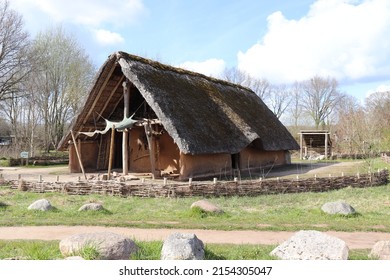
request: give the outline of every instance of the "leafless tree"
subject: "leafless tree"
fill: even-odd
[[[0,1],[0,101],[6,99],[15,97],[18,94],[20,94],[20,83],[26,76],[30,70],[29,45],[30,45],[29,34],[24,30],[24,26],[22,18],[18,13],[10,9],[8,1]]]
[[[372,94],[366,98],[366,110],[368,114],[368,121],[371,127],[376,130],[372,133],[378,138],[378,143],[380,143],[378,149],[386,150],[390,150],[390,145],[389,141],[390,135],[390,91],[386,91],[382,92],[377,92]]]
[[[327,118],[331,115],[337,103],[342,99],[344,95],[339,91],[337,81],[333,78],[326,78],[315,76],[307,81],[302,82],[302,107],[312,118],[317,129],[321,126],[325,126]]]
[[[250,89],[256,93],[265,103],[267,99],[268,99],[270,91],[270,83],[265,79],[261,79],[253,77],[247,73],[236,68],[230,68],[225,70],[223,74],[223,79],[224,79],[230,82],[244,86]]]
[[[301,104],[301,99],[300,95],[301,91],[301,84],[297,82],[296,82],[291,86],[290,91],[291,100],[289,108],[288,109],[290,115],[293,120],[293,124],[296,130],[297,126],[298,128],[300,118],[301,118],[303,112]]]
[[[292,100],[291,91],[287,86],[288,85],[274,85],[276,86],[271,86],[267,103],[275,115],[276,117],[280,119],[290,104]]]
[[[335,149],[342,153],[354,154],[355,153],[362,153],[366,152],[367,144],[372,142],[372,134],[367,122],[367,115],[363,107],[355,97],[347,95],[337,105],[336,112],[337,110],[337,121],[333,131],[335,135],[334,140]]]
[[[66,33],[61,26],[57,27],[38,34],[33,44],[34,56],[40,58],[36,60],[35,72],[31,82],[36,85],[35,89],[39,94],[36,96],[39,108],[41,109],[44,124],[45,148],[48,151],[51,147],[55,147],[62,138],[66,125],[77,110],[90,87],[95,70],[93,65],[89,58],[72,35]]]

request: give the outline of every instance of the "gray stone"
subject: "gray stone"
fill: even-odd
[[[165,240],[162,248],[161,255],[161,260],[203,260],[205,255],[203,242],[197,238],[196,234],[186,233],[173,233]]]
[[[108,232],[98,232],[94,233],[89,233],[79,234],[73,235],[65,239],[61,240],[59,245],[62,255],[66,257],[72,255],[79,255],[81,251],[84,247],[91,247],[97,250],[99,254],[99,259],[104,260],[120,260],[129,259],[131,255],[137,252],[138,248],[135,243],[131,240],[123,236],[114,233]]]
[[[322,211],[329,214],[333,214],[350,215],[355,213],[356,212],[354,208],[350,205],[342,201],[335,201],[337,202],[333,202],[325,203],[321,208]]]
[[[191,206],[191,208],[196,208],[196,207],[206,212],[220,214],[224,213],[224,211],[219,207],[213,204],[206,200],[201,200],[194,202]]]
[[[318,231],[308,230],[310,231],[300,231],[295,234],[289,239],[274,249],[269,255],[285,260],[348,260],[349,249],[344,241],[338,238],[327,235]]]
[[[380,241],[376,243],[375,243],[369,255],[369,257],[373,258],[377,258],[381,260],[390,260],[390,241]]]
[[[78,211],[90,211],[88,210],[96,211],[103,210],[103,206],[101,204],[97,203],[87,203],[89,204],[85,204],[78,209]]]
[[[40,199],[31,204],[28,208],[28,210],[34,210],[47,211],[53,208],[52,207],[52,206],[48,200],[44,199]]]

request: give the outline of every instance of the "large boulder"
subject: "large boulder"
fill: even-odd
[[[86,204],[85,204],[78,209],[78,211],[96,211],[103,210],[103,206],[101,204],[97,203],[88,203]]]
[[[51,204],[48,200],[44,199],[40,199],[32,203],[28,208],[28,210],[34,210],[47,211],[53,208]]]
[[[194,202],[191,206],[191,208],[198,208],[205,212],[218,214],[222,214],[224,211],[220,208],[217,206],[206,200],[201,200]]]
[[[203,242],[197,238],[196,234],[186,233],[173,233],[165,240],[162,248],[161,255],[161,260],[203,260],[205,255]]]
[[[369,257],[373,258],[377,258],[381,260],[390,260],[390,241],[380,241],[376,243],[375,243],[369,255]]]
[[[321,208],[322,211],[328,214],[335,214],[348,215],[355,214],[356,211],[355,210],[352,206],[342,201],[335,201],[337,202],[333,202],[325,203]]]
[[[76,234],[62,240],[59,245],[61,253],[65,257],[73,255],[80,255],[84,247],[90,247],[93,249],[97,250],[98,254],[99,254],[98,259],[105,260],[122,260],[129,259],[131,255],[137,252],[138,248],[135,243],[131,240],[123,236],[114,233],[108,232],[98,232],[92,233]]]
[[[310,231],[299,231],[289,239],[274,249],[269,255],[285,260],[348,260],[349,249],[344,241],[338,238],[327,235],[318,231],[308,230]]]

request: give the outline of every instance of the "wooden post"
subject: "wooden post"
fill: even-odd
[[[79,163],[80,167],[85,178],[87,181],[87,177],[85,173],[83,165],[81,160],[81,156],[80,156],[76,141],[74,135],[73,131],[71,129],[71,134],[73,142],[73,143],[76,153]]]
[[[110,179],[111,178],[111,174],[113,161],[115,145],[114,146],[115,136],[115,127],[114,124],[111,130],[111,135],[110,150],[109,157],[108,174],[108,179]]]
[[[151,125],[149,121],[148,122],[144,124],[145,132],[147,138],[149,151],[150,155],[151,171],[153,181],[155,178],[155,155],[153,139],[153,135]]]
[[[328,133],[325,133],[325,159],[328,159]]]
[[[128,144],[129,133],[128,129],[123,130],[122,147],[122,159],[123,171],[123,175],[127,175],[128,173],[129,167],[128,162],[129,164]],[[124,103],[124,117],[127,118],[129,117],[129,95],[128,82],[127,80],[121,85],[123,85]]]
[[[300,160],[304,159],[303,158],[303,150],[301,149],[303,149],[302,145],[303,147],[303,137],[301,132],[300,135]]]

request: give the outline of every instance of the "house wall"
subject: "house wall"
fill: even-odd
[[[196,155],[192,155],[180,153],[180,179],[192,178],[210,176],[225,173],[230,174],[232,169],[231,166],[231,154],[214,154]]]
[[[240,169],[243,170],[275,165],[274,166],[287,164],[291,162],[289,159],[289,152],[281,150],[282,151],[267,151],[255,149],[250,147],[247,147],[240,152]]]
[[[172,137],[166,132],[153,138],[153,142],[155,153],[155,166],[156,170],[160,170],[162,175],[167,174],[179,174],[179,168],[180,152]],[[143,127],[134,127],[130,133],[130,171],[135,172],[151,172],[151,167],[148,144]]]
[[[80,155],[83,166],[85,170],[96,170],[96,167],[98,155],[98,146],[97,142],[91,141],[83,142],[77,143],[77,145]],[[82,172],[77,155],[74,144],[72,142],[69,146],[69,169],[71,173],[80,173]]]

